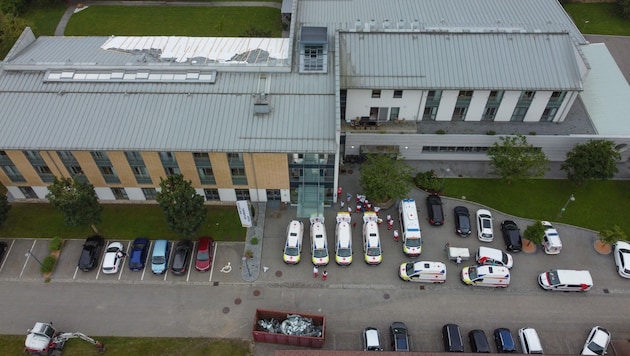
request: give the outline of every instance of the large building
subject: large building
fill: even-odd
[[[284,2],[283,18],[290,22],[289,38],[264,39],[163,37],[37,37],[27,28],[0,66],[0,180],[15,199],[45,199],[52,177],[81,177],[93,183],[101,200],[153,200],[161,178],[181,172],[209,202],[232,202],[242,199],[289,203],[298,207],[298,216],[305,217],[334,202],[340,165],[371,152],[389,153],[410,160],[453,160],[488,161],[486,151],[501,135],[524,134],[553,161],[562,161],[575,144],[603,138],[615,141],[625,161],[629,158],[630,128],[622,115],[630,110],[630,88],[604,44],[589,44],[556,0],[396,0],[349,0],[345,1],[299,0]]]

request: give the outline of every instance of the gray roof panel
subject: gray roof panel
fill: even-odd
[[[512,90],[581,90],[582,84],[576,60],[573,44],[568,34],[477,33],[377,33],[349,33],[340,33],[341,61],[341,88],[424,89],[489,89]]]

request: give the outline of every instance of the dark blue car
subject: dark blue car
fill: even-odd
[[[144,269],[147,258],[150,243],[148,239],[144,237],[139,237],[134,240],[132,246],[130,253],[129,264],[129,268],[133,271],[139,271]]]

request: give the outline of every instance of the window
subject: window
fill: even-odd
[[[399,118],[399,114],[400,108],[398,107],[392,107],[390,111],[390,116],[389,120],[392,121],[396,120]]]
[[[41,180],[46,183],[51,183],[54,181],[54,177],[50,169],[45,162],[38,151],[22,151],[27,158],[35,170],[38,174]]]
[[[210,160],[208,154],[203,152],[193,152],[194,159],[200,179],[202,184],[216,184],[216,181],[213,172]]]
[[[39,198],[35,192],[31,187],[18,187],[19,189],[25,197],[27,199],[37,199]]]
[[[220,201],[220,198],[219,194],[218,189],[204,189],[204,194],[207,201]]]
[[[394,90],[393,97],[394,98],[402,98],[403,94],[403,90]]]
[[[374,98],[380,98],[381,96],[381,90],[372,90],[372,92],[371,97]]]
[[[564,99],[566,95],[566,92],[556,91],[552,92],[550,99],[549,100],[549,101],[555,103],[561,103]]]
[[[428,107],[425,107],[423,115],[423,120],[427,120],[431,121],[435,120],[438,108],[435,106],[430,106],[432,107],[426,106]]]
[[[424,153],[462,153],[460,152],[469,153],[486,153],[489,147],[461,146],[423,146],[422,151]]]
[[[138,184],[152,184],[152,180],[144,163],[141,153],[137,151],[125,151],[125,155],[129,164]]]
[[[157,192],[155,188],[142,188],[142,191],[144,195],[146,200],[156,200],[156,196]]]
[[[81,167],[71,151],[58,151],[57,153],[65,167],[71,176],[78,176],[84,174]]]
[[[267,191],[266,189],[267,200],[270,201],[280,201],[281,199],[280,189],[268,189]]]
[[[528,107],[516,107],[510,120],[510,121],[517,122],[521,122],[523,121],[528,109]]]
[[[26,182],[25,178],[21,175],[20,171],[14,165],[10,164],[6,164],[2,163],[2,168],[6,174],[12,182]]]
[[[503,91],[499,91],[493,90],[495,91],[490,91],[489,97],[488,98],[488,102],[491,103],[500,103],[502,99],[504,93]]]
[[[180,174],[180,170],[175,156],[172,152],[159,152],[160,159],[165,171],[166,175],[169,176],[173,175]]]
[[[232,183],[235,185],[247,185],[247,179],[246,172],[244,166],[243,153],[227,153],[228,161],[230,167],[230,171],[232,176]]]
[[[520,99],[523,100],[529,100],[529,101],[533,100],[535,93],[535,91],[523,91]]]
[[[237,200],[249,200],[250,198],[250,193],[248,189],[235,189],[235,192]]]
[[[111,188],[112,192],[114,196],[117,200],[128,200],[128,197],[126,192],[124,188]]]
[[[92,151],[90,152],[104,179],[106,183],[112,184],[116,184],[121,183],[110,161],[106,152],[102,151]]]
[[[487,106],[485,109],[484,113],[481,120],[484,121],[494,121],[496,114],[498,110],[498,107],[491,106]]]
[[[466,99],[470,100],[471,99],[473,95],[473,91],[459,91],[458,99]]]
[[[465,117],[467,110],[468,107],[455,107],[452,117],[452,120],[455,121],[463,121]]]
[[[552,122],[558,110],[558,108],[556,107],[548,107],[544,109],[544,110],[540,120],[542,122]]]
[[[325,58],[326,60],[324,45],[305,45],[302,60],[303,58],[303,62],[302,69],[305,71],[312,71],[321,72],[325,70]]]
[[[180,174],[180,171],[178,167],[163,167],[165,168],[165,172],[167,176],[175,175]]]

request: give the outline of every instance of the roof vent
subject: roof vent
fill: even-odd
[[[355,31],[362,31],[363,29],[363,25],[360,19],[357,19],[355,23]]]
[[[385,30],[389,30],[390,28],[390,21],[388,19],[384,19],[382,25],[383,29]]]
[[[397,28],[400,29],[404,29],[405,27],[405,21],[402,19],[400,19],[397,25]]]

